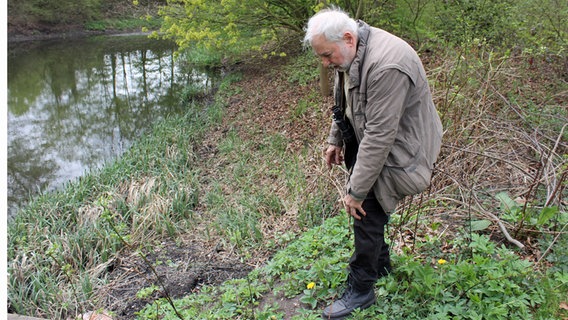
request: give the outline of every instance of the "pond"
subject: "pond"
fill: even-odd
[[[170,114],[180,114],[186,108],[180,101],[181,90],[187,85],[209,90],[219,77],[214,73],[185,66],[174,58],[175,45],[168,41],[151,39],[143,35],[88,37],[77,40],[57,40],[15,43],[8,46],[8,140],[7,178],[8,194],[8,217],[12,215],[33,196],[43,192],[53,190],[118,156],[138,137],[154,123]]]

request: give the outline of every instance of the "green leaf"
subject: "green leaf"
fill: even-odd
[[[470,222],[472,232],[473,231],[479,231],[483,230],[487,228],[491,225],[491,221],[487,220],[476,220]]]
[[[512,199],[509,196],[506,192],[499,192],[495,197],[500,201],[501,205],[501,209],[506,212],[511,212],[514,208],[518,207],[517,203]]]
[[[539,215],[537,222],[537,224],[541,226],[548,222],[552,217],[558,213],[558,207],[554,206],[552,207],[547,207],[543,208]]]

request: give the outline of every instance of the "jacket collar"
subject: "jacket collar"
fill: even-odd
[[[359,86],[360,82],[360,75],[361,67],[364,61],[368,42],[370,33],[370,28],[368,24],[363,21],[359,20],[357,22],[359,27],[358,30],[358,39],[356,56],[351,64],[349,71],[349,87],[351,88]]]

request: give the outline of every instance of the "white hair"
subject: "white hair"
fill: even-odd
[[[330,7],[332,8],[323,9],[310,18],[305,29],[305,36],[303,42],[305,46],[311,46],[313,38],[319,35],[323,35],[328,41],[337,42],[343,38],[344,33],[348,31],[356,35],[358,27],[357,23],[354,19],[350,18],[348,14],[336,7]]]

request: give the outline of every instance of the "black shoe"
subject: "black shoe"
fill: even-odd
[[[348,283],[348,286],[340,299],[334,302],[323,310],[322,317],[324,319],[332,319],[334,320],[343,319],[350,314],[356,309],[365,309],[372,305],[375,301],[375,294],[373,288],[364,292],[355,290],[352,285]]]

